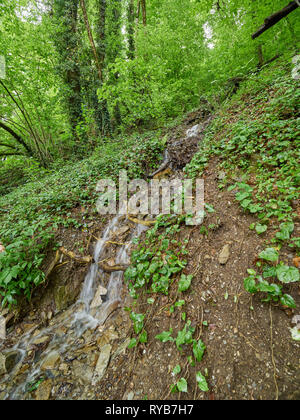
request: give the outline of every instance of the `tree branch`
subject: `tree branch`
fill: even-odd
[[[299,7],[299,3],[296,1],[292,1],[285,7],[279,11],[273,14],[266,18],[263,25],[252,35],[252,39],[254,40],[266,31],[272,27],[285,17],[295,10]]]
[[[0,128],[4,129],[7,132],[20,144],[21,144],[29,155],[29,156],[33,156],[33,154],[31,150],[27,144],[25,142],[20,135],[18,135],[15,131],[5,124],[0,120]]]

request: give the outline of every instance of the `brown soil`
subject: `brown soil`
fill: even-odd
[[[126,355],[120,357],[109,368],[105,377],[96,391],[96,398],[105,399],[115,399],[126,398],[130,390],[134,393],[136,399],[146,398],[151,399],[274,399],[300,399],[300,392],[299,344],[291,339],[290,331],[292,311],[283,309],[278,306],[261,302],[261,296],[251,297],[243,288],[243,278],[247,276],[247,268],[253,267],[258,254],[264,249],[267,239],[272,236],[272,229],[268,229],[268,233],[259,236],[249,230],[249,225],[255,221],[254,217],[245,214],[234,199],[234,192],[220,192],[216,178],[217,161],[213,161],[205,173],[206,201],[215,208],[216,212],[210,216],[204,226],[214,223],[218,227],[207,236],[199,234],[199,227],[193,228],[188,227],[180,234],[185,238],[189,238],[187,274],[195,274],[191,291],[183,296],[189,303],[182,309],[197,328],[196,333],[202,338],[207,348],[203,361],[193,368],[186,364],[187,356],[191,354],[190,346],[181,355],[173,342],[162,343],[155,339],[156,335],[172,327],[175,335],[184,325],[179,308],[171,315],[168,309],[174,301],[175,286],[169,297],[155,296],[155,302],[147,320],[148,343],[144,345],[140,344],[137,350],[127,350]],[[188,394],[173,394],[169,392],[171,383],[176,382],[170,373],[177,364],[185,368],[180,375],[188,380]],[[199,369],[203,373],[207,368],[210,393],[204,393],[198,390],[195,383],[195,374]],[[219,252],[225,244],[230,244],[230,258],[226,265],[220,265],[218,261]],[[299,286],[290,286],[287,290],[294,298],[299,309],[300,299]],[[286,248],[281,253],[281,259],[291,265],[294,255]],[[134,312],[145,313],[147,295]],[[295,231],[295,236],[299,236],[300,225],[298,221]],[[208,321],[208,327],[202,326],[202,321]]]

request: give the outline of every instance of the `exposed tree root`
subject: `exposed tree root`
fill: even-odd
[[[149,226],[148,227],[153,225],[157,222],[155,221],[146,221],[131,217],[132,216],[128,216],[128,220],[129,220],[134,223],[136,224],[140,224],[145,226]]]
[[[94,262],[94,260],[92,256],[78,256],[74,254],[74,252],[66,250],[64,247],[60,247],[59,250],[61,253],[67,256],[73,260],[81,264],[88,264]]]
[[[111,266],[107,264],[104,262],[100,262],[99,265],[100,268],[104,271],[109,273],[113,272],[122,271],[126,271],[129,266],[130,265],[123,264]]]

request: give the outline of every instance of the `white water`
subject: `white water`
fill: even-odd
[[[20,399],[28,389],[29,384],[33,383],[40,377],[42,372],[41,367],[46,357],[53,351],[58,352],[60,356],[67,355],[70,350],[76,348],[76,341],[88,330],[95,330],[98,325],[102,325],[107,318],[111,305],[116,301],[120,302],[123,276],[123,272],[115,272],[111,273],[107,287],[107,293],[105,302],[91,313],[91,303],[95,295],[97,289],[100,284],[98,279],[103,277],[103,271],[99,269],[99,264],[106,252],[106,243],[113,234],[120,226],[120,216],[116,216],[109,224],[105,230],[102,237],[96,244],[94,254],[94,262],[90,267],[83,284],[82,290],[78,301],[69,308],[52,320],[49,327],[42,329],[37,335],[33,336],[36,326],[21,337],[17,345],[10,350],[18,353],[19,362],[8,376],[6,374],[0,383],[9,383],[22,364],[29,350],[37,339],[46,336],[52,337],[46,349],[42,354],[42,358],[34,361],[25,380],[12,391],[6,394],[5,399]],[[141,225],[137,225],[133,232],[129,242],[121,246],[116,255],[116,264],[127,264],[130,262],[129,253],[133,237],[138,237],[147,228]],[[66,334],[59,332],[60,328],[67,328]]]

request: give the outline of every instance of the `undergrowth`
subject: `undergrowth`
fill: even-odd
[[[38,171],[34,180],[6,195],[0,198],[0,239],[6,250],[0,254],[0,296],[2,296],[2,305],[10,304],[17,304],[17,297],[25,295],[29,300],[34,288],[43,282],[44,274],[41,269],[46,247],[50,244],[60,226],[82,229],[86,228],[90,217],[97,218],[97,213],[93,210],[97,199],[96,184],[100,179],[107,178],[117,180],[120,169],[126,169],[128,173],[128,178],[138,178],[153,170],[160,160],[164,145],[159,132],[141,135],[135,135],[128,139],[119,139],[111,143],[104,144],[96,150],[90,158],[77,162],[68,164],[50,174],[40,178]],[[87,215],[78,219],[72,217],[71,210],[81,205],[93,211],[87,210]]]

